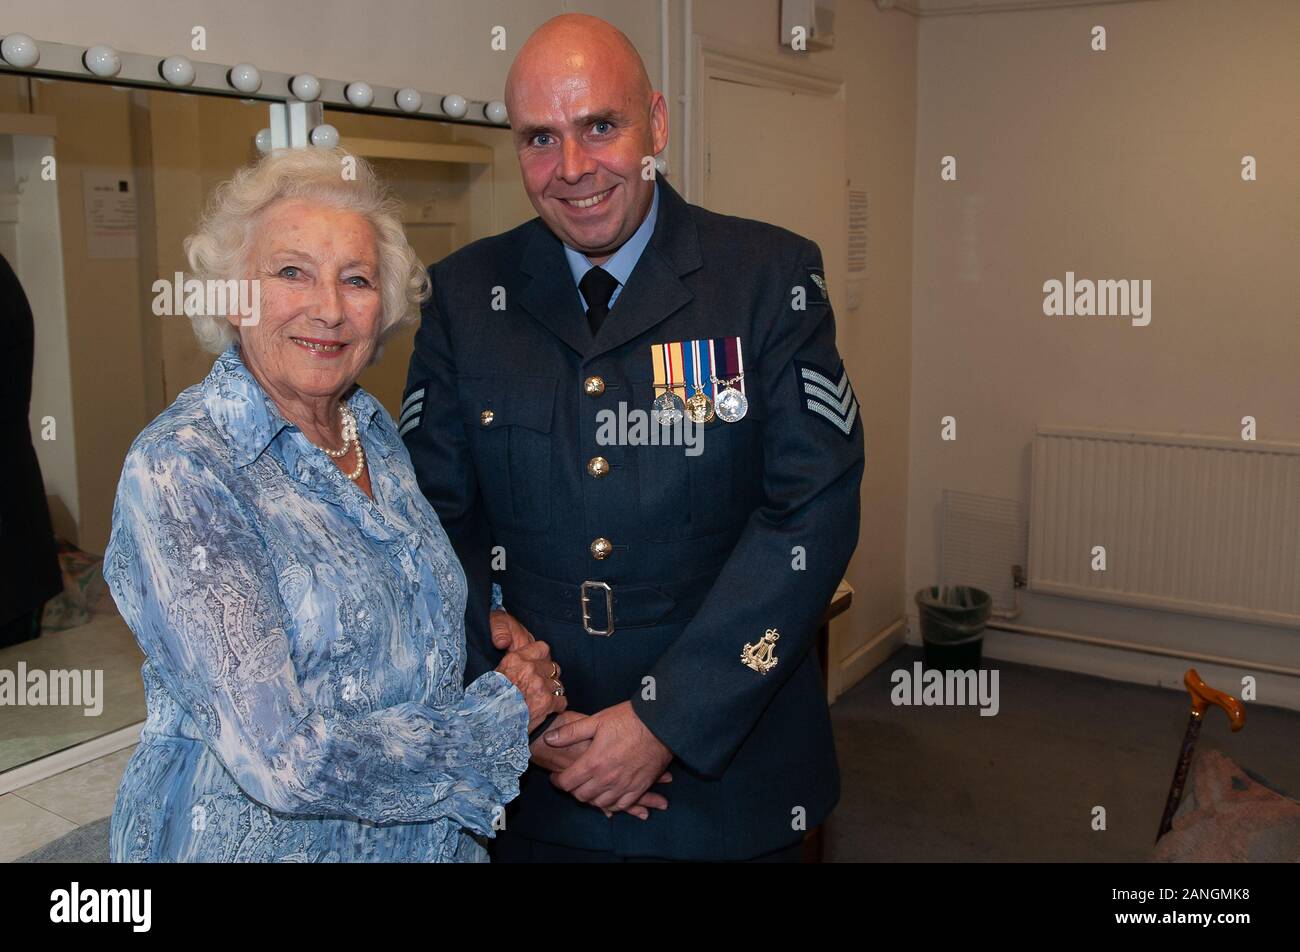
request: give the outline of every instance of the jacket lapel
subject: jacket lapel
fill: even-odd
[[[589,359],[619,347],[642,335],[690,302],[694,295],[680,278],[698,269],[702,265],[696,228],[687,204],[661,177],[658,215],[651,239],[586,354]]]
[[[561,243],[538,218],[521,262],[521,270],[532,278],[521,293],[520,306],[588,361],[640,336],[690,302],[694,297],[681,278],[702,266],[695,225],[686,202],[661,177],[658,215],[651,238],[597,336],[593,340]]]
[[[585,354],[592,343],[592,336],[561,243],[539,218],[534,220],[533,233],[525,249],[520,268],[532,280],[523,288],[520,298],[520,306],[579,354]]]

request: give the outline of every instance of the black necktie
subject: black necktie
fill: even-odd
[[[609,301],[619,284],[616,278],[600,267],[596,266],[589,269],[579,283],[579,288],[588,306],[587,315],[592,335],[596,335],[602,322],[609,312]]]

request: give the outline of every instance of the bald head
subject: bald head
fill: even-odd
[[[575,83],[616,79],[648,112],[653,90],[639,52],[626,36],[611,24],[597,17],[583,14],[563,14],[548,20],[527,39],[517,55],[507,76],[505,96],[508,111],[512,114],[518,88],[550,83]]]
[[[648,210],[654,190],[653,157],[667,146],[667,109],[662,95],[653,90],[639,53],[623,33],[602,19],[582,14],[564,14],[545,22],[521,47],[507,77],[505,98],[526,191],[537,212],[558,238],[599,265],[636,231]]]

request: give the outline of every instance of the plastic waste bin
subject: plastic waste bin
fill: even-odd
[[[944,670],[971,670],[980,667],[984,629],[991,612],[991,596],[985,591],[967,586],[931,586],[918,591],[914,597],[918,607],[926,667]]]

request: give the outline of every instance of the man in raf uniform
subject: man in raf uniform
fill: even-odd
[[[839,797],[839,769],[813,640],[857,541],[864,451],[857,401],[834,342],[834,321],[817,246],[785,229],[692,207],[654,173],[652,157],[667,147],[667,108],[626,36],[598,18],[565,14],[546,23],[522,46],[508,76],[506,100],[526,190],[540,217],[458,251],[430,269],[435,292],[425,308],[399,421],[423,490],[451,536],[469,581],[467,681],[534,637],[549,642],[569,709],[533,739],[533,761],[493,852],[497,860],[797,860],[803,834],[825,819]],[[497,582],[505,610],[489,613]]]

